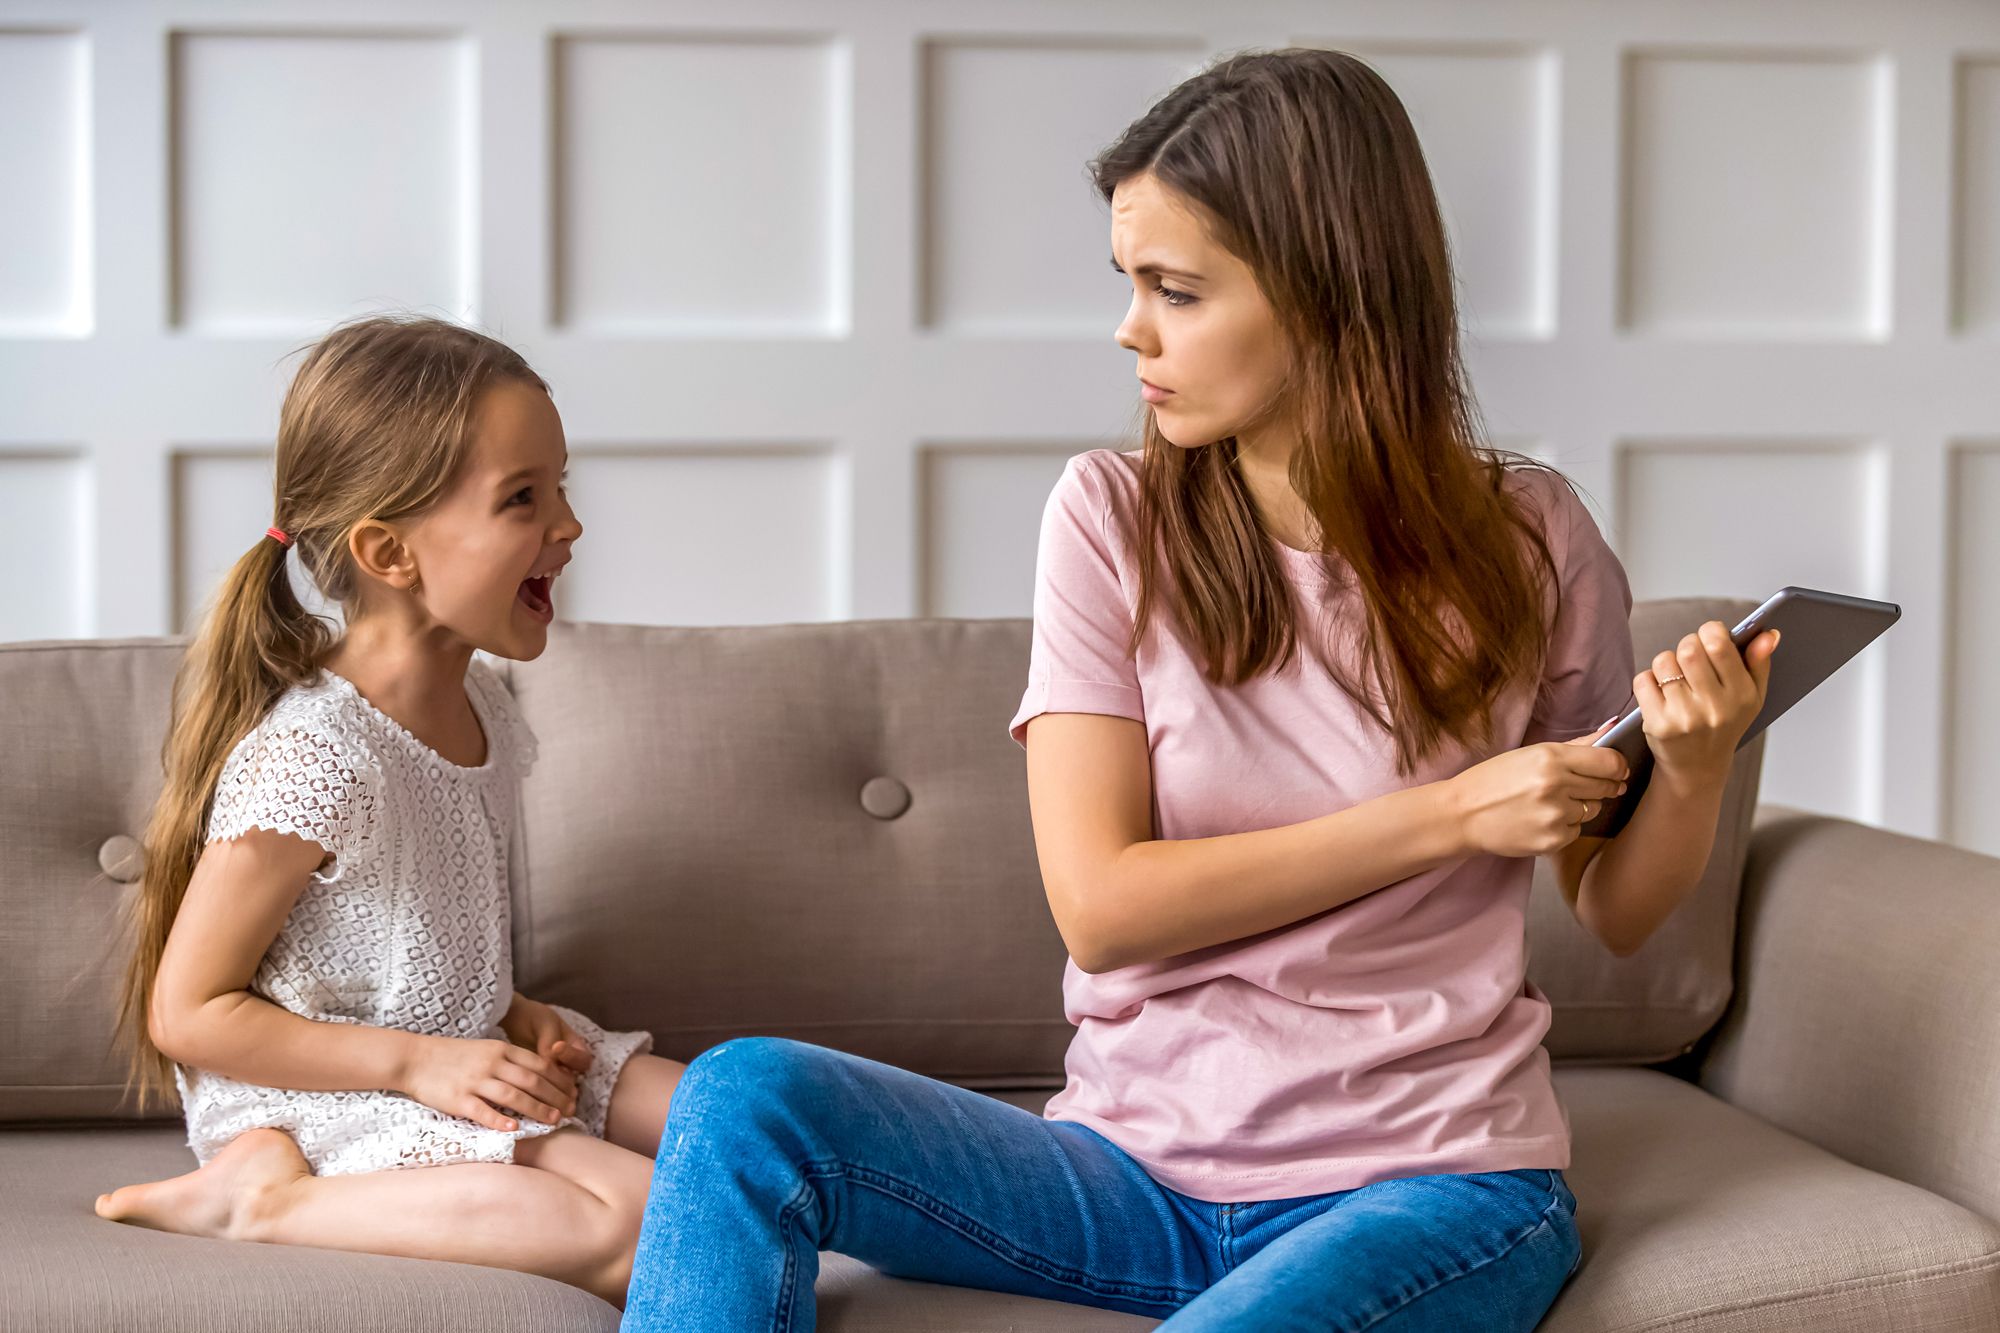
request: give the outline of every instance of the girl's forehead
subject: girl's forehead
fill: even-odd
[[[506,383],[494,386],[482,394],[472,425],[471,456],[477,462],[507,467],[538,465],[552,457],[561,459],[565,446],[560,419],[546,394],[531,385]]]

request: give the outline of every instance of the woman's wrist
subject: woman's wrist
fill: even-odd
[[[1436,840],[1438,863],[1442,864],[1474,854],[1477,850],[1468,833],[1468,813],[1461,798],[1462,788],[1453,777],[1439,780],[1416,789],[1428,799],[1432,812],[1427,824]]]

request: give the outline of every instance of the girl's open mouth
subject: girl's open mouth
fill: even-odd
[[[517,600],[526,606],[532,616],[544,623],[550,623],[553,618],[552,587],[553,576],[544,576],[523,581],[517,591]]]

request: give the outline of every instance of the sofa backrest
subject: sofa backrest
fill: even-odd
[[[1059,995],[1065,951],[1042,896],[1020,751],[1005,732],[1026,678],[1029,621],[936,619],[712,628],[557,625],[540,659],[502,669],[541,743],[512,857],[516,983],[523,992],[577,1007],[610,1027],[652,1030],[661,1053],[684,1059],[736,1034],[791,1035],[974,1086],[1059,1086],[1069,1031]],[[120,909],[137,886],[136,842],[159,786],[159,753],[180,639],[0,645],[0,985],[0,1122],[128,1118],[120,1061],[108,1043],[123,949]],[[1713,856],[1697,892],[1636,956],[1617,960],[1573,921],[1545,864],[1538,865],[1529,916],[1530,977],[1553,1001],[1550,1055],[1561,1063],[1653,1063],[1684,1052],[1718,1020],[1729,999],[1736,913],[1763,738],[1738,753]],[[1631,628],[1638,663],[1710,617],[1735,623],[1754,603],[1687,598],[1635,605]]]

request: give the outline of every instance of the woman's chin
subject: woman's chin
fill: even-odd
[[[1184,450],[1196,450],[1213,444],[1225,437],[1174,423],[1156,416],[1156,425],[1159,435],[1169,444]]]

